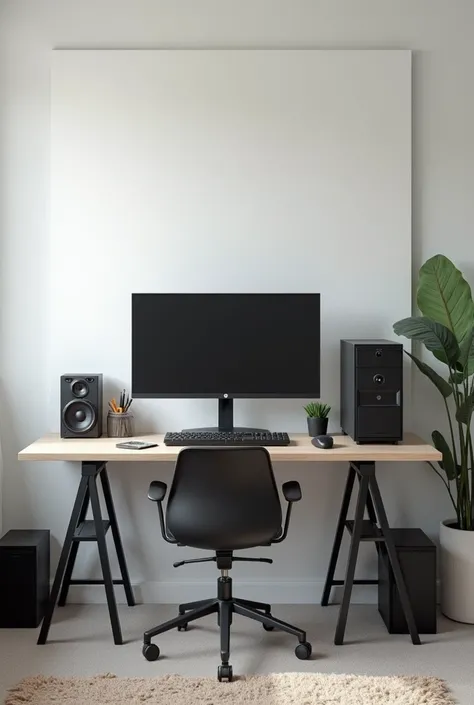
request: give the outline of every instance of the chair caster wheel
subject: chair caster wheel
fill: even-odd
[[[224,681],[231,682],[233,678],[233,672],[231,664],[223,665],[218,666],[218,672],[217,676],[219,681],[220,682]]]
[[[274,630],[274,626],[272,625],[268,625],[264,623],[262,625],[264,630],[268,632],[270,632]]]
[[[142,653],[145,658],[149,661],[154,661],[158,659],[160,655],[160,651],[159,647],[155,644],[151,643],[152,644],[144,644],[142,648]]]
[[[295,654],[298,659],[303,660],[307,659],[311,656],[312,650],[312,645],[308,642],[304,642],[298,644],[295,649]]]
[[[187,631],[188,629],[188,623],[181,625],[177,627],[177,630],[181,632],[182,631]]]

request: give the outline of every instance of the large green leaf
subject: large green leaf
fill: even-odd
[[[431,367],[409,352],[405,351],[407,355],[411,358],[421,372],[431,380],[445,399],[451,395],[453,390],[450,384],[442,377],[434,371]]]
[[[443,435],[439,431],[435,430],[432,435],[433,444],[438,451],[442,453],[443,461],[438,463],[441,468],[445,471],[448,480],[454,480],[456,476],[457,472],[451,450]]]
[[[429,351],[443,353],[444,361],[454,365],[459,356],[459,347],[454,335],[447,327],[428,318],[424,317],[409,317],[396,322],[393,327],[395,333],[406,337],[410,339],[422,342]]]
[[[450,330],[455,336],[460,345],[474,326],[474,303],[469,285],[464,278],[462,274],[448,258],[442,255],[436,255],[425,262],[420,270],[417,294],[417,304],[423,315],[441,324]]]
[[[459,362],[463,371],[463,376],[468,377],[474,373],[474,327],[469,331],[468,331],[460,345],[460,353]]]
[[[456,419],[457,421],[465,424],[469,424],[471,420],[473,409],[474,411],[474,394],[470,392],[467,396],[458,407],[456,413]]]

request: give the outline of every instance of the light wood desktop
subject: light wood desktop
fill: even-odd
[[[290,446],[268,447],[272,461],[311,462],[337,462],[426,461],[436,461],[441,459],[441,454],[434,448],[415,435],[408,432],[404,437],[403,443],[396,445],[358,445],[347,435],[334,435],[334,448],[327,450],[315,448],[307,434],[290,434],[291,442]],[[61,439],[58,434],[48,434],[37,440],[20,452],[18,456],[19,460],[50,461],[112,461],[116,462],[131,461],[136,462],[175,461],[181,447],[166,447],[163,442],[164,434],[142,434],[135,439],[157,443],[158,447],[142,450],[129,450],[116,448],[116,443],[128,439],[108,438],[104,437],[97,439]]]
[[[143,434],[136,439],[158,443],[158,447],[142,450],[129,450],[116,448],[116,444],[124,439],[102,437],[98,439],[61,439],[58,434],[49,434],[39,439],[21,451],[18,456],[22,461],[75,461],[81,464],[81,477],[78,491],[68,526],[51,592],[50,600],[38,639],[39,644],[46,643],[55,606],[65,604],[70,584],[104,584],[115,644],[122,644],[122,636],[113,585],[123,585],[129,607],[135,604],[106,467],[108,462],[140,462],[175,461],[181,448],[164,446],[162,434]],[[408,433],[399,445],[385,445],[381,444],[357,445],[349,436],[335,435],[333,448],[328,450],[318,449],[311,444],[311,438],[305,434],[292,434],[290,446],[268,448],[273,461],[302,462],[346,462],[349,468],[321,605],[328,605],[332,586],[343,585],[344,589],[335,635],[336,645],[343,642],[353,584],[377,584],[377,580],[354,580],[359,545],[362,540],[375,540],[377,548],[384,543],[395,579],[412,642],[419,645],[420,640],[375,473],[376,463],[382,461],[439,461],[442,456],[437,450],[415,435]],[[80,541],[97,541],[103,576],[103,580],[72,580],[72,574]],[[344,580],[335,580],[335,572],[345,528],[351,535],[349,555]],[[112,532],[121,573],[121,580],[112,579],[105,535],[109,527]],[[356,476],[360,480],[354,521],[346,520]],[[103,520],[97,484],[100,477],[109,519]],[[89,503],[92,509],[93,520],[86,520]],[[364,521],[365,510],[370,518]]]

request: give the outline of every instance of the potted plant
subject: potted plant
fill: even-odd
[[[311,402],[303,407],[306,412],[307,416],[308,432],[310,436],[314,437],[320,435],[324,435],[327,433],[328,423],[328,418],[331,408],[330,406],[324,403],[315,402]]]
[[[434,385],[442,397],[447,417],[447,438],[438,429],[432,432],[433,445],[442,453],[442,461],[438,463],[439,469],[430,463],[445,485],[454,509],[455,517],[441,522],[440,533],[441,561],[441,608],[446,616],[459,622],[474,623],[474,454],[471,427],[474,402],[474,303],[470,287],[461,273],[449,259],[437,254],[421,267],[417,291],[417,304],[422,315],[401,320],[394,324],[394,332],[421,343],[446,367],[446,374],[442,376],[422,360],[407,352],[417,367]]]

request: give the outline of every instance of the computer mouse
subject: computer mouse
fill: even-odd
[[[316,448],[323,449],[332,449],[334,441],[332,436],[328,435],[320,435],[313,438],[311,442]]]

